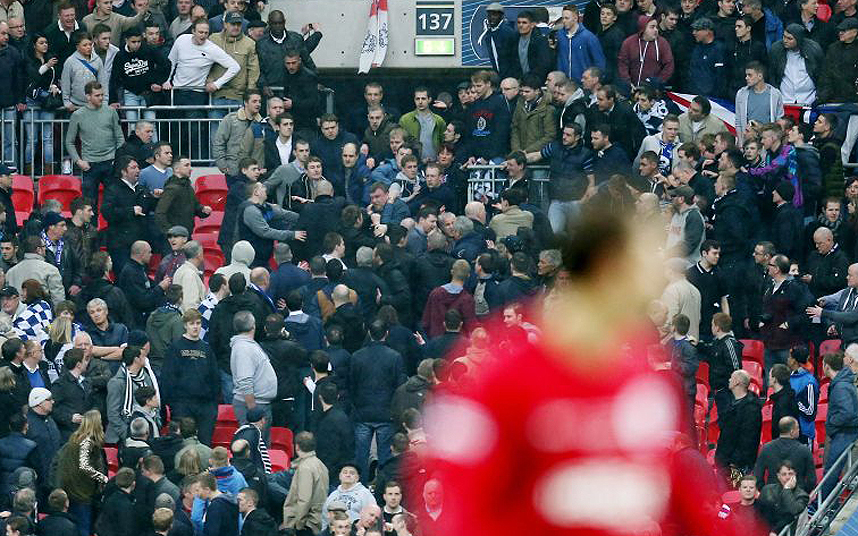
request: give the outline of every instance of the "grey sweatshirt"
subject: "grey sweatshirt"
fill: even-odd
[[[257,403],[269,404],[276,397],[277,389],[277,379],[276,374],[265,351],[251,338],[245,335],[234,335],[230,341],[231,349],[230,366],[234,384],[234,399],[244,402],[244,395],[251,394],[255,397]]]
[[[94,109],[87,106],[78,109],[71,116],[68,133],[65,139],[65,149],[74,162],[81,159],[91,163],[100,162],[114,159],[115,151],[124,144],[124,136],[121,130],[117,112],[108,106],[106,98],[101,109]],[[81,153],[80,156],[74,144],[79,134],[81,141]]]
[[[84,88],[89,81],[100,81],[105,91],[105,103],[109,96],[107,92],[109,85],[109,78],[100,57],[93,52],[90,59],[85,58],[76,50],[65,62],[62,69],[61,82],[61,87],[64,105],[73,104],[80,107],[87,103]],[[84,65],[85,60],[96,71],[97,75]]]

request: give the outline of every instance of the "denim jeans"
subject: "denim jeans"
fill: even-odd
[[[231,404],[233,397],[233,391],[234,387],[232,375],[222,370],[220,372],[222,404]]]
[[[580,214],[581,206],[580,201],[566,201],[552,200],[549,205],[547,217],[548,217],[552,230],[556,234],[564,232],[568,224]]]
[[[839,474],[844,464],[838,464],[835,468],[835,463],[845,450],[849,448],[858,438],[858,432],[842,432],[833,436],[829,436],[829,441],[825,459],[824,474],[826,475],[834,469],[836,477],[829,477],[824,483],[820,492],[823,502],[834,489],[839,478]]]
[[[2,135],[2,161],[14,166],[17,161],[15,150],[16,143],[15,134],[15,124],[17,117],[17,111],[15,107],[11,107],[2,109],[2,120],[3,124]]]
[[[25,162],[29,164],[33,162],[33,154],[38,141],[34,139],[36,132],[40,132],[40,136],[42,145],[42,161],[46,164],[52,164],[54,160],[53,133],[53,126],[52,122],[55,117],[54,112],[39,109],[35,102],[27,98],[27,109],[23,113],[24,126],[26,142],[25,153]]]
[[[212,106],[231,106],[240,107],[243,103],[238,100],[223,98],[212,98],[211,103]],[[218,109],[208,111],[208,117],[211,119],[222,119],[231,111],[227,109]],[[210,124],[210,138],[213,143],[215,135],[221,122],[213,121]]]
[[[127,90],[123,90],[122,101],[122,106],[141,107],[146,107],[147,103],[143,97],[135,94]],[[125,117],[129,123],[128,127],[129,131],[134,129],[136,121],[140,118],[140,111],[131,109],[125,111]],[[144,120],[156,120],[156,115],[155,111],[149,110],[145,110],[141,112]],[[157,143],[158,139],[157,127],[152,139],[152,143]]]
[[[361,481],[365,483],[369,481],[369,457],[371,443],[374,433],[376,437],[379,466],[391,457],[390,446],[394,430],[391,423],[383,422],[355,422],[355,446],[356,460],[360,468],[361,477]]]
[[[69,506],[68,513],[76,520],[78,530],[81,536],[91,536],[92,514],[92,505],[89,503],[79,503],[73,500],[69,500]]]
[[[240,426],[246,424],[247,424],[247,415],[248,409],[245,400],[233,399],[232,403],[236,418]],[[257,407],[261,409],[265,412],[266,423],[263,431],[263,439],[267,445],[270,445],[270,430],[272,415],[271,405],[267,404],[257,403]]]

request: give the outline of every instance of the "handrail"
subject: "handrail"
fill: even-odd
[[[852,453],[853,448],[858,441],[848,447],[838,458],[833,465],[831,470],[825,473],[814,489],[809,494],[811,501],[816,500],[816,510],[810,518],[793,536],[808,536],[811,530],[819,528],[824,529],[833,521],[833,516],[828,510],[839,498],[844,489],[848,487],[851,482],[858,474],[858,465],[853,458]],[[842,471],[844,476],[839,479],[832,491],[823,499],[820,495],[823,484],[831,478],[839,478]],[[788,536],[794,522],[783,528],[777,536]],[[845,467],[840,466],[845,461]]]

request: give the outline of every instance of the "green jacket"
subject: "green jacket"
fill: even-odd
[[[420,136],[420,124],[417,118],[417,112],[414,110],[401,116],[399,122],[400,126],[412,137],[419,140]],[[446,123],[442,117],[436,114],[430,113],[435,122],[435,128],[433,132],[433,139],[436,151],[443,143],[443,138],[446,127]]]
[[[194,232],[194,216],[205,217],[203,211],[203,205],[199,202],[191,185],[189,178],[182,178],[173,175],[167,181],[156,206],[155,217],[156,222],[161,231],[166,234],[169,229],[176,225],[184,226],[190,234]]]
[[[239,173],[238,163],[242,155],[242,151],[245,144],[245,135],[247,130],[255,127],[261,132],[261,125],[262,117],[257,113],[255,117],[248,118],[243,107],[225,116],[218,127],[212,146],[212,153],[217,167],[226,170],[227,175],[235,175]]]
[[[532,110],[526,112],[524,99],[520,97],[513,115],[511,133],[511,151],[523,151],[527,153],[538,152],[556,137],[556,121],[553,113],[553,109],[549,104],[547,96],[543,96]]]
[[[107,469],[102,448],[95,448],[88,439],[80,443],[67,442],[60,450],[57,455],[57,474],[58,484],[68,495],[70,499],[76,502],[88,504],[98,492],[107,480]],[[80,455],[81,448],[85,444],[90,448],[88,456],[84,464],[81,464]]]

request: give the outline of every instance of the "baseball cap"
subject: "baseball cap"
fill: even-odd
[[[671,190],[671,197],[679,197],[690,198],[694,196],[694,191],[691,187],[686,185],[682,185]]]
[[[243,18],[241,14],[237,12],[229,12],[225,15],[224,22],[227,23],[235,23],[240,24],[243,22]]]
[[[31,407],[35,407],[43,402],[52,398],[51,391],[45,388],[41,387],[36,387],[31,390],[29,394],[28,401],[28,405]]]
[[[15,297],[20,295],[18,289],[12,286],[6,286],[0,290],[0,297],[4,297],[6,298],[11,297]]]
[[[249,29],[256,28],[265,28],[266,26],[265,22],[264,22],[260,20],[253,20],[248,22],[248,27]]]
[[[838,24],[837,29],[839,31],[847,31],[853,29],[858,29],[858,19],[852,17],[848,17]]]
[[[328,507],[328,511],[341,511],[345,512],[348,511],[348,508],[344,502],[340,501],[332,501]]]
[[[487,12],[494,11],[503,13],[504,9],[503,5],[498,2],[492,2],[485,8]]]
[[[178,236],[189,237],[189,233],[187,228],[183,226],[179,225],[175,225],[170,228],[167,232],[167,237],[176,237]]]
[[[692,23],[691,27],[692,31],[703,30],[714,30],[714,25],[710,18],[705,17],[701,17]]]

